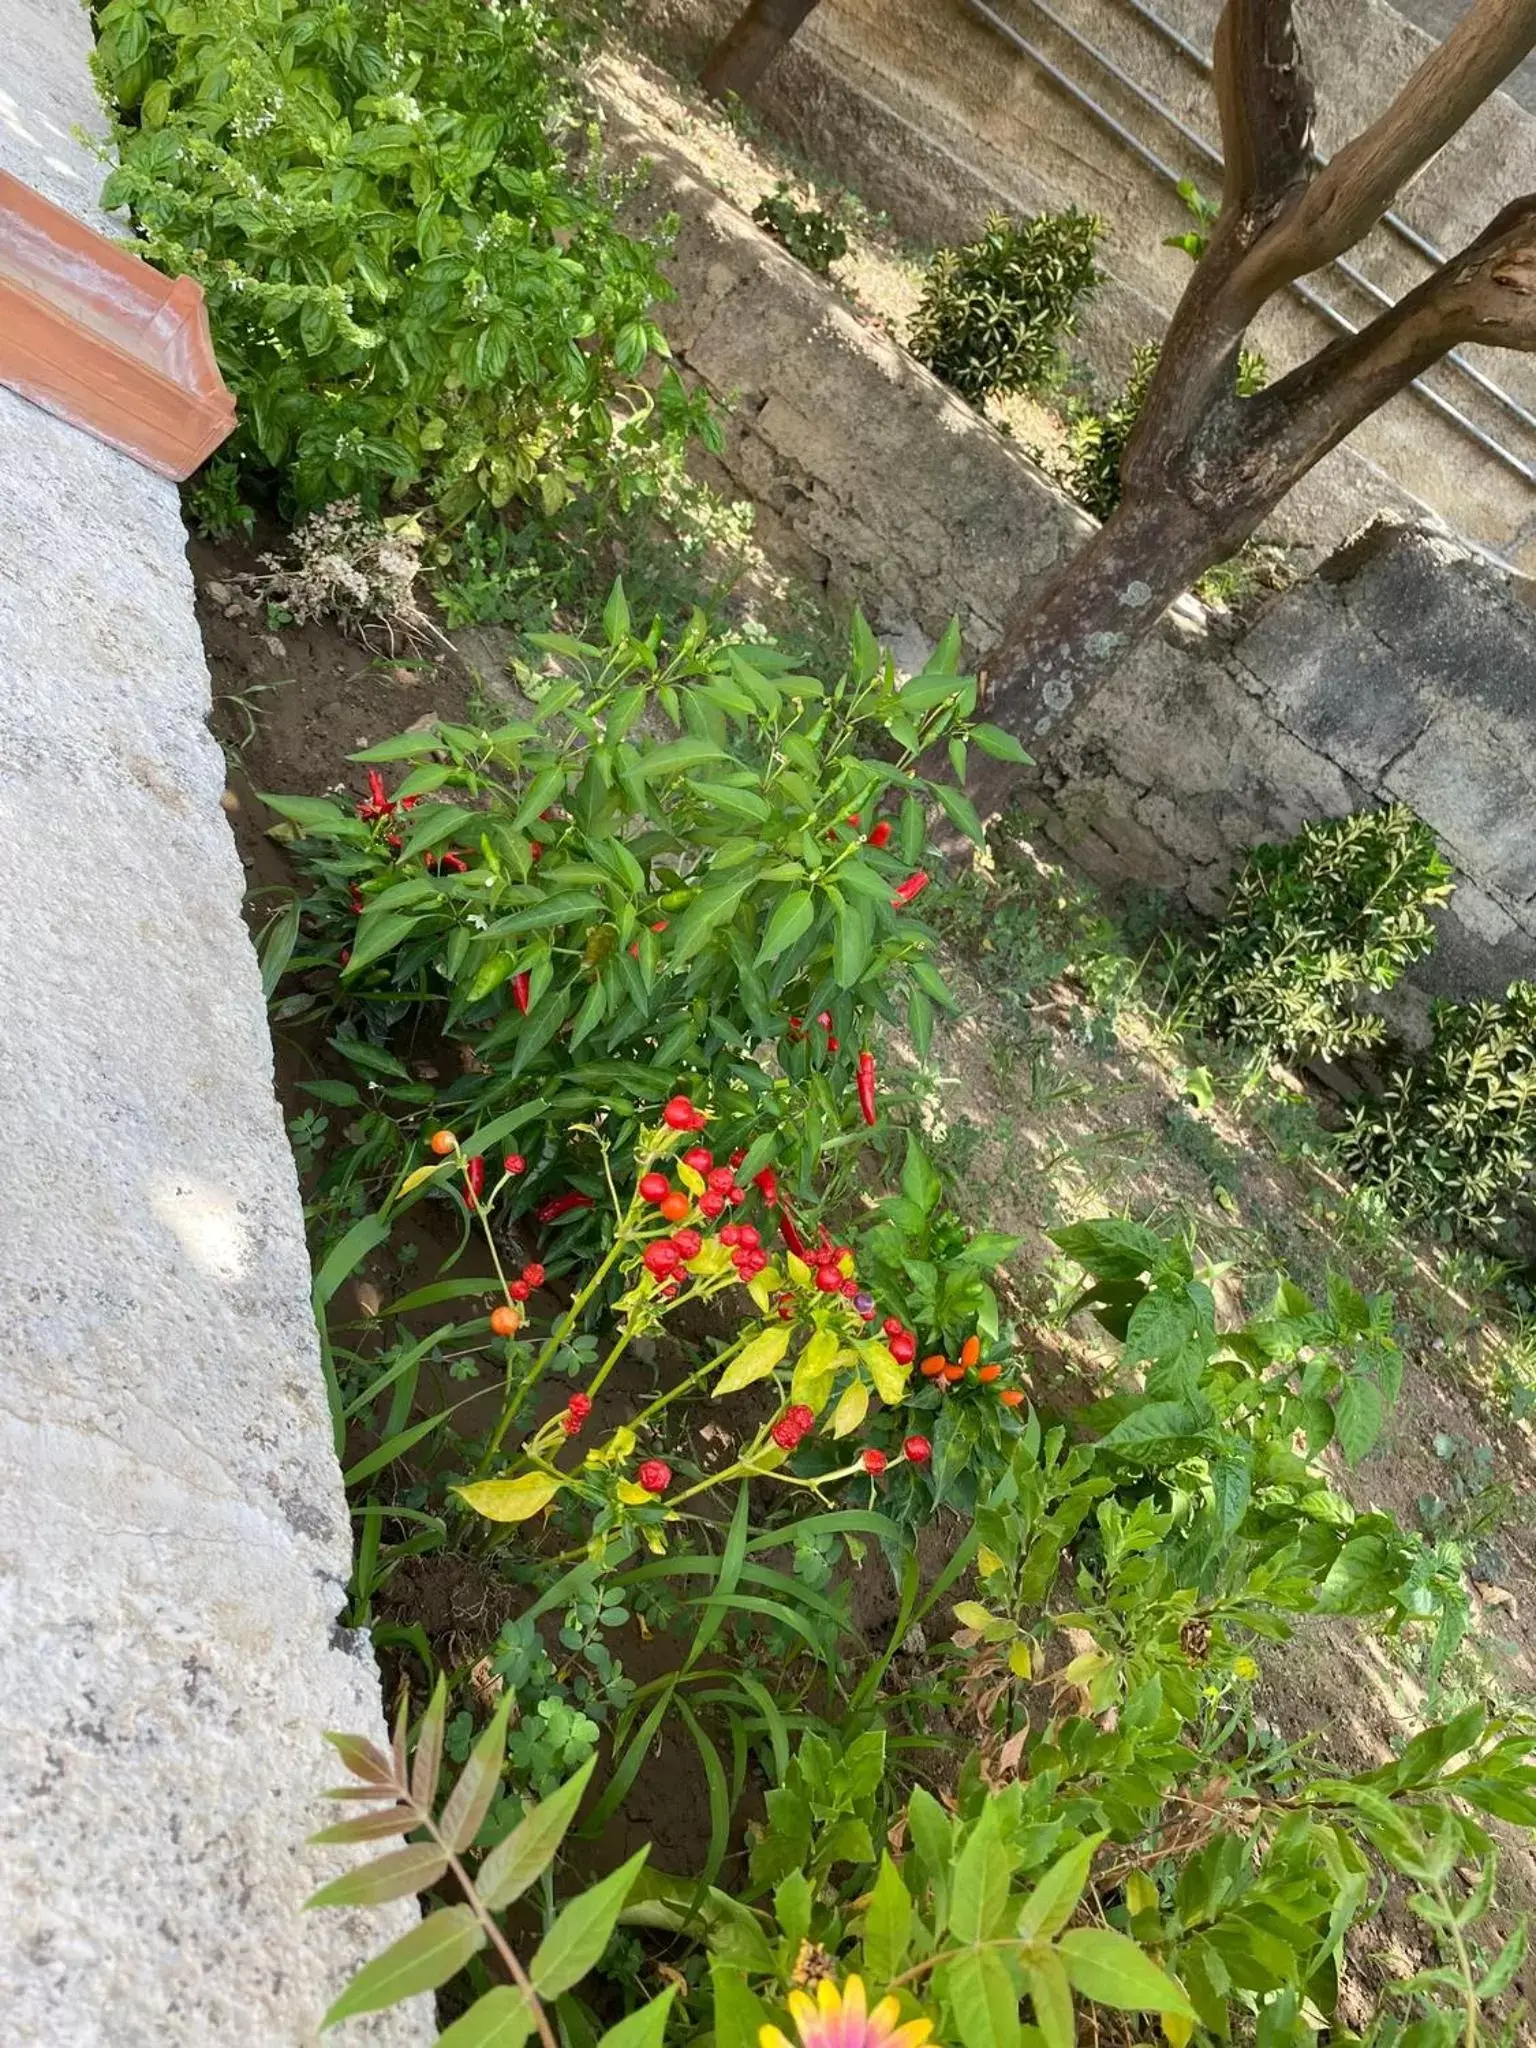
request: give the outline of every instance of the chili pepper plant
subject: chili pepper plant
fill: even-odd
[[[806,1190],[877,1121],[874,1034],[882,1022],[902,1023],[924,1057],[937,1009],[952,1003],[917,908],[931,861],[929,819],[941,813],[980,846],[977,816],[959,787],[972,748],[1015,758],[1017,742],[975,718],[976,683],[959,673],[959,634],[952,626],[922,673],[903,683],[860,617],[853,620],[848,671],[829,685],[798,672],[787,653],[713,632],[700,613],[673,644],[635,626],[619,583],[605,608],[603,643],[539,635],[547,667],[518,670],[526,705],[496,725],[433,725],[363,751],[368,794],[350,806],[327,798],[270,797],[309,885],[285,967],[309,997],[285,1015],[327,1015],[346,1036],[397,1058],[430,1033],[461,1046],[465,1072],[438,1099],[452,1119],[472,1125],[541,1093],[547,1110],[517,1202],[533,1209],[580,1167],[596,1195],[597,1160],[564,1134],[601,1113],[623,1151],[661,1085],[707,1094],[737,1145],[772,1136],[764,1155]],[[955,784],[927,772],[935,753],[945,755]]]

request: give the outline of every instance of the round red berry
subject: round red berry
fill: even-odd
[[[682,1162],[699,1174],[708,1174],[713,1166],[713,1155],[706,1148],[696,1147],[690,1149],[682,1155]]]
[[[711,1218],[719,1216],[726,1206],[724,1196],[713,1190],[707,1190],[699,1199],[699,1208],[704,1215]]]
[[[677,1231],[672,1239],[683,1261],[687,1261],[697,1257],[702,1245],[702,1238],[699,1232],[689,1227]]]
[[[929,1462],[932,1455],[932,1449],[930,1441],[921,1435],[915,1434],[904,1439],[902,1450],[908,1463],[920,1466]]]
[[[810,1407],[804,1404],[794,1404],[786,1410],[785,1419],[791,1421],[803,1432],[808,1432],[813,1428],[815,1419],[814,1413]]]
[[[726,1226],[729,1228],[734,1227],[738,1234],[737,1240],[742,1246],[755,1251],[761,1245],[761,1237],[756,1227],[750,1224],[743,1224],[736,1226]]]
[[[916,1356],[916,1341],[913,1335],[904,1331],[889,1340],[889,1348],[893,1357],[901,1364],[910,1364]]]
[[[518,1278],[511,1283],[508,1291],[514,1299],[521,1302],[528,1300],[531,1290],[529,1285],[524,1279]]]
[[[676,1130],[687,1131],[700,1128],[706,1119],[686,1096],[679,1094],[668,1100],[663,1111],[663,1118],[667,1125]]]
[[[707,1176],[707,1183],[709,1187],[724,1193],[729,1191],[734,1184],[735,1178],[733,1169],[727,1166],[711,1168]]]
[[[841,1292],[841,1280],[834,1268],[829,1265],[822,1265],[815,1274],[815,1287],[824,1293]]]
[[[738,1148],[730,1154],[729,1162],[733,1169],[738,1169],[747,1158],[746,1149]]]
[[[676,1244],[670,1239],[662,1239],[648,1246],[643,1256],[644,1265],[654,1276],[663,1277],[671,1274],[682,1259]]]
[[[519,1153],[510,1153],[504,1159],[504,1170],[507,1175],[514,1176],[522,1174],[526,1169],[526,1158]]]
[[[673,1475],[670,1467],[663,1459],[648,1459],[641,1464],[636,1473],[637,1483],[648,1493],[659,1495],[670,1485]]]
[[[770,1433],[773,1442],[779,1447],[787,1452],[791,1452],[797,1448],[802,1439],[803,1432],[786,1416],[772,1426]]]
[[[877,1477],[885,1471],[887,1461],[884,1454],[876,1448],[870,1447],[861,1451],[860,1460],[864,1469],[869,1475]]]
[[[586,1394],[578,1392],[571,1396],[567,1406],[569,1413],[580,1421],[584,1421],[592,1412],[592,1401]]]
[[[643,1200],[653,1204],[661,1202],[670,1192],[670,1184],[663,1174],[652,1171],[642,1176],[638,1184],[638,1191]]]
[[[545,1277],[545,1267],[539,1262],[530,1262],[523,1268],[521,1277],[527,1283],[530,1288],[537,1288],[543,1284]]]
[[[720,1242],[729,1248],[734,1248],[741,1243],[741,1226],[731,1223],[722,1227],[718,1234]]]
[[[883,1334],[888,1338],[893,1338],[901,1334],[904,1327],[899,1318],[892,1316],[887,1316],[882,1323]]]

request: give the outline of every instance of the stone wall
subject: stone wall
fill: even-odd
[[[0,1621],[5,1661],[0,1738],[0,2037],[28,2048],[301,2048],[350,1971],[415,1912],[304,1915],[305,1895],[357,1853],[305,1849],[338,1769],[321,1738],[327,1727],[382,1732],[378,1677],[367,1642],[339,1629],[352,1544],[317,1353],[299,1193],[277,1103],[259,973],[240,914],[244,879],[222,808],[224,763],[204,724],[210,703],[176,487],[0,389],[0,1051],[8,1147],[0,1204]],[[110,234],[122,228],[95,212],[103,166],[74,136],[102,125],[88,76],[89,16],[72,0],[1,0],[0,163]],[[422,2002],[348,2031],[375,2043],[426,2042],[436,2032]]]
[[[1107,218],[1109,282],[1087,310],[1080,346],[1097,372],[1118,382],[1134,345],[1159,335],[1190,272],[1187,258],[1163,242],[1191,225],[1176,193],[961,0],[823,0],[754,94],[754,108],[798,150],[888,213],[903,232],[929,244],[965,237],[993,205],[1024,212],[1075,203]],[[1530,484],[1407,392],[1366,423],[1279,507],[1267,531],[1301,549],[1333,546],[1378,512],[1437,513],[1459,531],[1524,567],[1536,567],[1536,497]],[[1433,41],[1381,0],[1298,0],[1302,31],[1319,89],[1319,147],[1331,152],[1381,110]],[[1400,198],[1399,212],[1447,253],[1463,246],[1507,200],[1536,188],[1536,119],[1502,94],[1483,107]],[[1061,18],[1165,103],[1190,129],[1213,141],[1218,127],[1208,78],[1120,0],[1052,0]],[[989,5],[1179,172],[1214,193],[1218,177],[1177,133],[1077,48],[1028,0],[989,0]],[[696,61],[736,9],[736,0],[642,0],[636,13],[685,60]],[[1276,369],[1286,369],[1335,336],[1323,318],[1287,294],[1267,308],[1252,337]],[[1426,380],[1527,464],[1536,466],[1536,434],[1443,365]],[[1350,257],[1371,281],[1395,296],[1428,272],[1426,260],[1382,228]],[[1474,364],[1536,413],[1536,359],[1474,348]],[[1220,0],[1158,0],[1157,10],[1203,51],[1209,49]],[[1358,325],[1377,310],[1362,290],[1334,268],[1309,281]]]
[[[1400,797],[1435,827],[1461,878],[1422,986],[1460,995],[1497,990],[1536,964],[1536,624],[1524,583],[1499,576],[1441,529],[1377,526],[1267,608],[1246,634],[1187,599],[1089,709],[1052,784],[1032,793],[1052,834],[1080,865],[1108,884],[1133,881],[1173,891],[1209,912],[1236,857],[1257,840],[1288,837],[1305,820]],[[730,409],[718,481],[758,505],[759,534],[771,556],[843,609],[858,600],[880,630],[917,656],[956,613],[973,656],[994,643],[1011,604],[1037,590],[1093,526],[1018,450],[655,142],[645,213],[675,212],[680,225],[669,267],[679,295],[663,316],[680,363]],[[632,157],[640,139],[620,131],[617,146]]]
[[[1234,858],[1253,842],[1288,837],[1304,820],[1400,799],[1431,824],[1459,875],[1435,952],[1414,978],[1423,989],[1459,997],[1502,992],[1509,980],[1536,970],[1536,586],[1499,575],[1442,533],[1382,522],[1268,607],[1248,631],[1224,646],[1212,633],[1156,640],[1098,697],[1075,734],[1048,802],[1053,835],[1104,882],[1135,880],[1184,893],[1200,910],[1215,910]]]

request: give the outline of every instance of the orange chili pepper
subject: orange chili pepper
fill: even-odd
[[[960,1362],[967,1367],[975,1366],[979,1360],[981,1347],[979,1337],[973,1334],[965,1340],[960,1353]]]
[[[979,1368],[977,1375],[979,1381],[984,1384],[990,1384],[996,1381],[1001,1375],[1003,1367],[999,1364],[990,1364]]]
[[[956,1383],[964,1378],[968,1370],[967,1365],[962,1364],[949,1364],[944,1367],[943,1376],[948,1383]]]
[[[1016,1408],[1026,1399],[1023,1390],[1013,1389],[1005,1389],[999,1395],[1000,1401],[1009,1408]]]
[[[920,1366],[921,1375],[931,1378],[935,1378],[945,1371],[948,1361],[940,1354],[932,1354],[923,1359]]]

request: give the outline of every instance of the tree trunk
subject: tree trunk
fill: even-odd
[[[754,87],[774,58],[782,51],[817,4],[817,0],[752,0],[709,58],[700,76],[705,91],[720,100],[731,94],[743,97]]]
[[[987,687],[987,716],[1014,733],[1033,754],[1049,751],[1054,732],[1071,724],[1087,701],[1155,627],[1162,614],[1207,568],[1230,554],[1226,517],[1203,517],[1187,504],[1127,500],[1066,564],[1043,594],[1015,619],[981,666]]]

